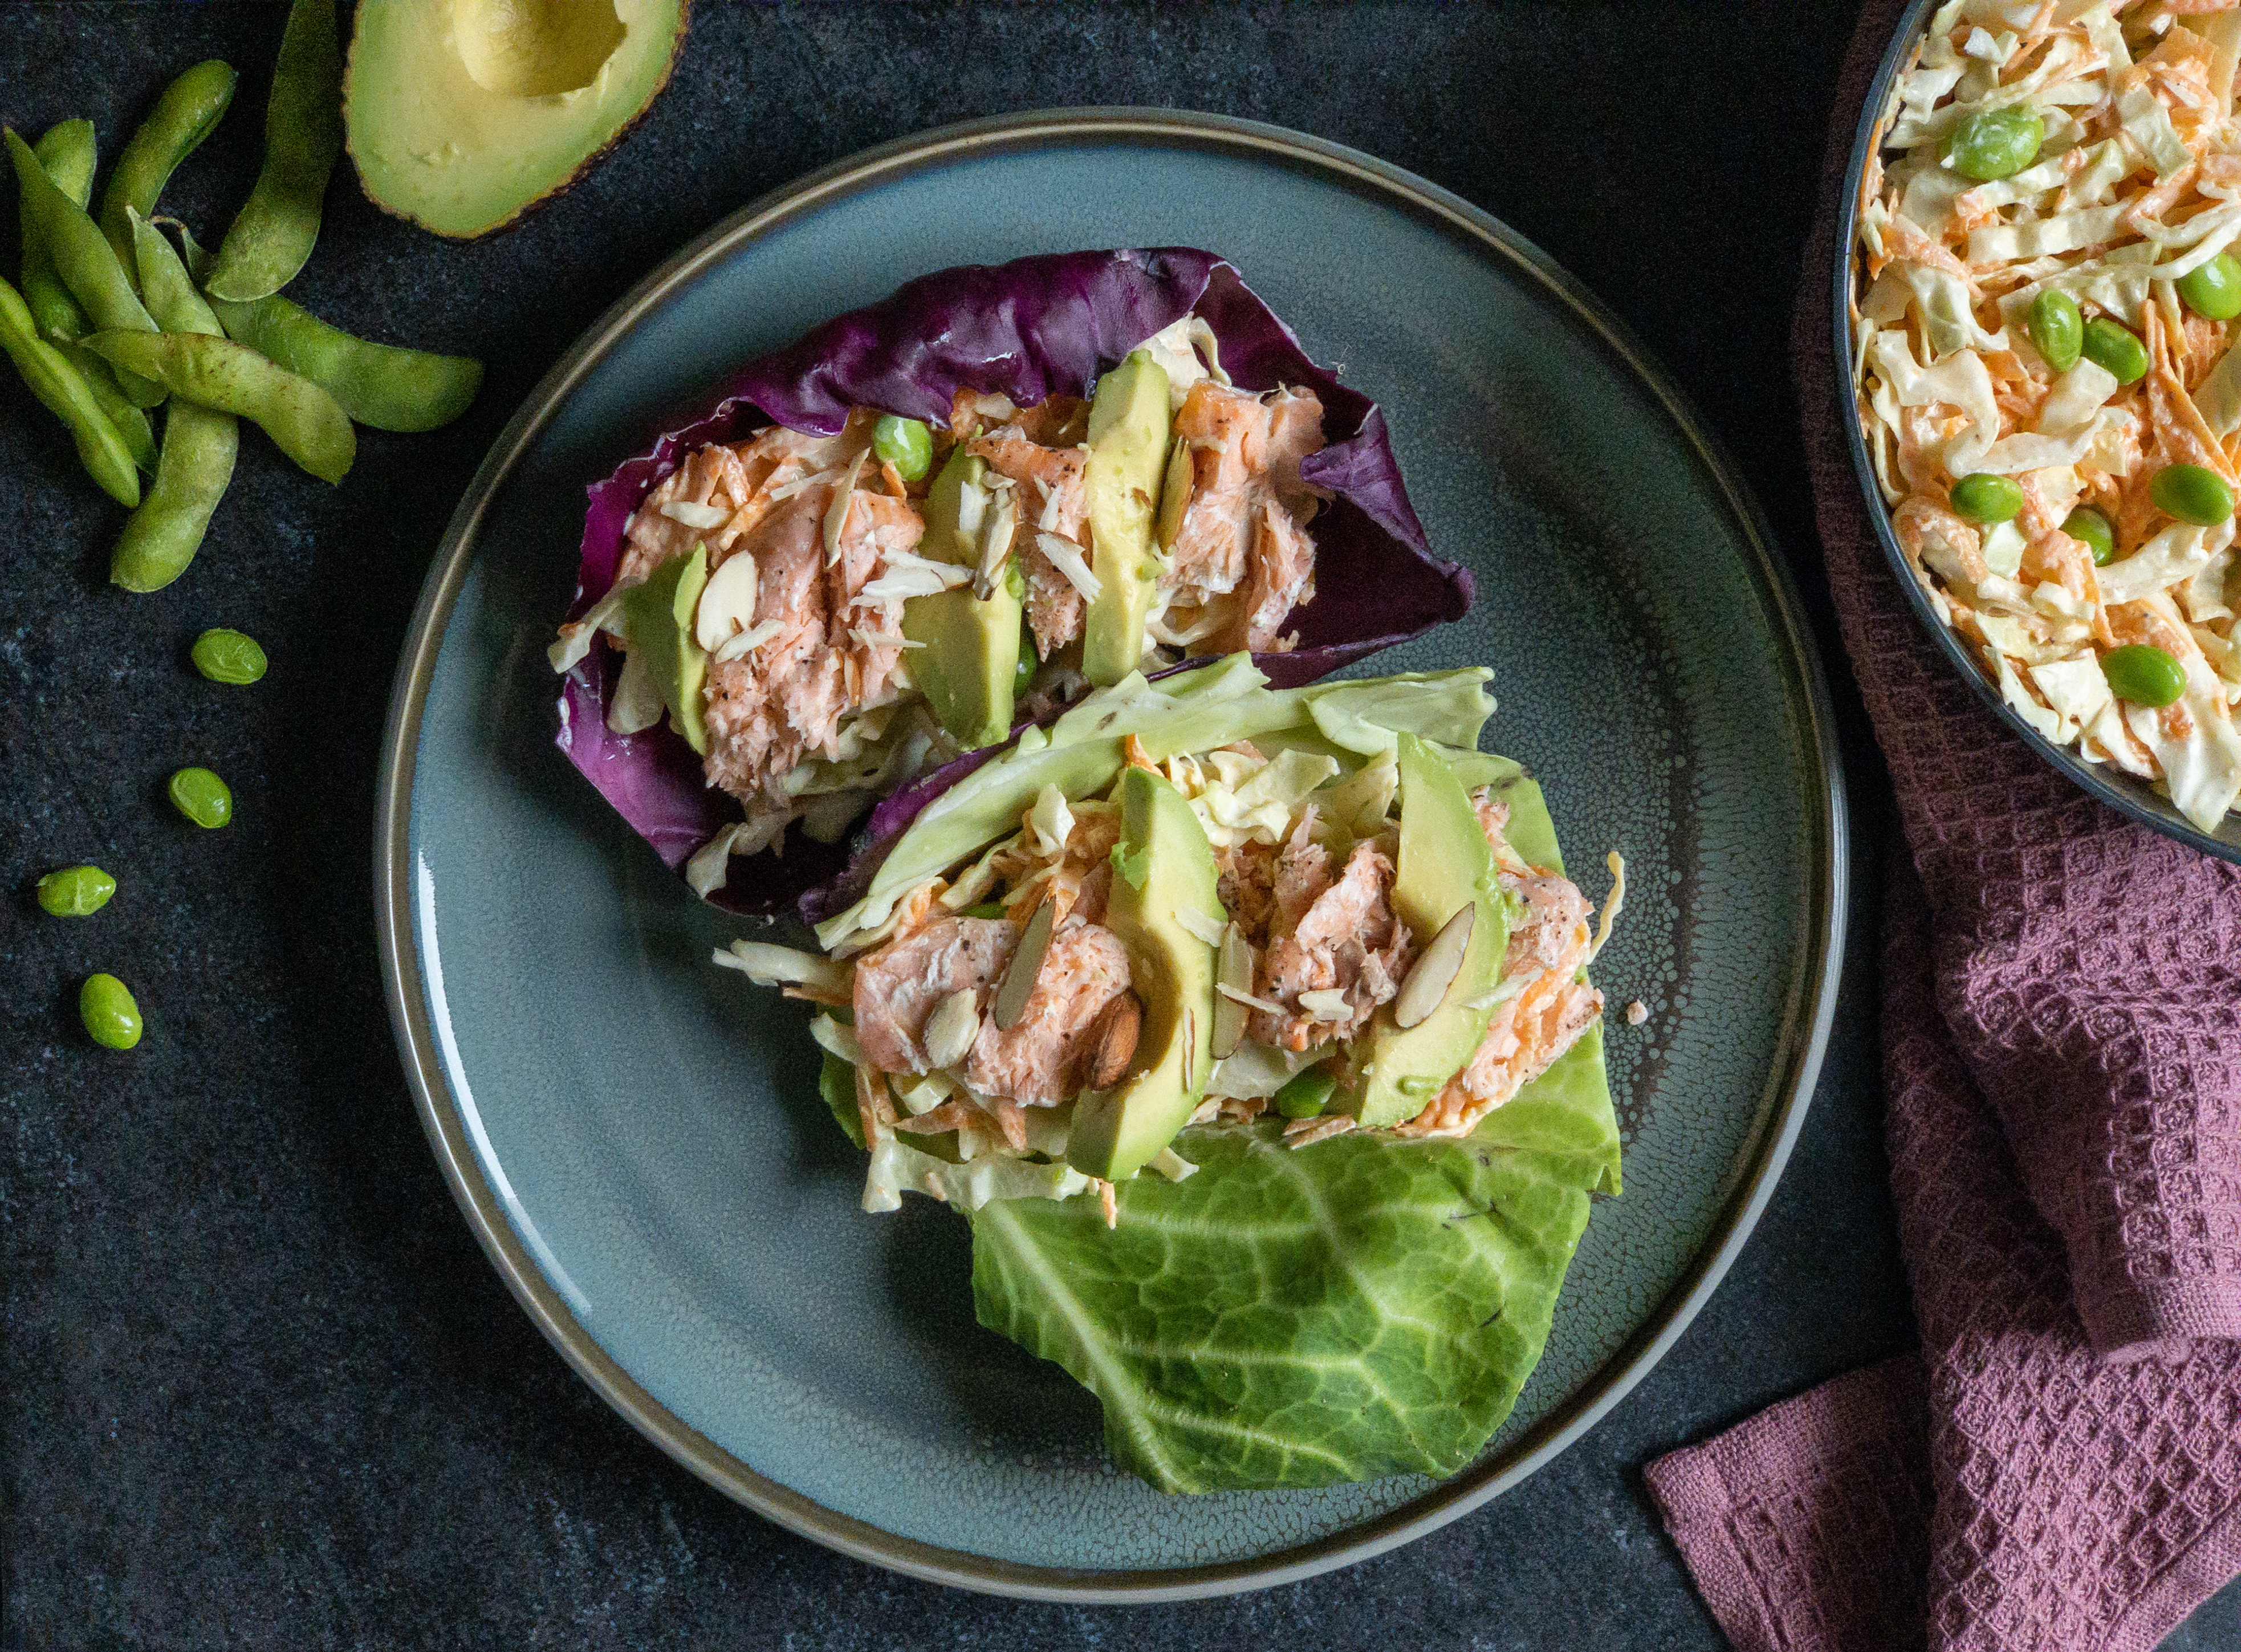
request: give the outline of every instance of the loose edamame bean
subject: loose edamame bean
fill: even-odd
[[[1317,1117],[1323,1112],[1335,1087],[1335,1079],[1327,1067],[1319,1066],[1302,1070],[1281,1087],[1273,1099],[1278,1112],[1287,1119],[1305,1119]]]
[[[2027,330],[2034,345],[2052,370],[2064,373],[2076,365],[2083,351],[2084,323],[2077,300],[2068,293],[2050,288],[2035,298],[2028,315]]]
[[[215,627],[202,632],[192,646],[191,657],[197,672],[208,680],[240,686],[257,682],[266,673],[267,659],[260,645],[251,638],[236,630]]]
[[[186,767],[175,772],[168,782],[168,793],[176,808],[191,822],[208,830],[224,826],[231,819],[232,801],[229,788],[215,772],[202,767]]]
[[[311,474],[338,484],[354,461],[356,441],[348,415],[323,388],[277,365],[256,351],[225,338],[192,333],[148,334],[133,331],[110,331],[90,335],[85,344],[112,363],[160,382],[177,396],[206,408],[249,418],[265,431],[289,458]]]
[[[2024,498],[2019,485],[2006,476],[1979,472],[1962,478],[1953,484],[1949,495],[1955,513],[1971,522],[1986,525],[2006,522],[2016,517],[2023,508]]]
[[[933,449],[930,428],[922,421],[895,415],[882,416],[875,425],[873,448],[880,459],[893,464],[904,481],[915,481],[924,477],[931,464]]]
[[[141,1013],[130,991],[117,978],[108,973],[95,973],[84,981],[79,996],[81,1019],[89,1035],[99,1045],[120,1051],[132,1048],[140,1041],[144,1028]]]
[[[2044,140],[2044,124],[2037,112],[2025,105],[2012,105],[1976,113],[1960,123],[1946,140],[1943,153],[1953,170],[1977,183],[2005,178],[2031,164]]]
[[[19,135],[9,128],[3,132],[23,195],[24,214],[52,260],[57,273],[96,326],[104,330],[155,332],[156,327],[108,243],[84,210],[57,188]],[[161,386],[128,371],[117,375],[127,398],[141,407],[157,405],[164,397]]]
[[[5,350],[28,388],[70,431],[82,465],[104,490],[129,508],[137,506],[142,498],[138,476],[130,451],[95,398],[84,377],[58,348],[37,336],[30,311],[15,288],[0,279],[0,349]]]
[[[1015,696],[1026,692],[1041,663],[1030,632],[1023,625],[1019,652],[1014,671],[1013,689]]]
[[[150,217],[169,176],[213,130],[229,105],[237,81],[235,71],[223,61],[211,60],[192,66],[166,86],[152,111],[117,155],[102,199],[98,224],[128,273],[136,266],[130,213]]]
[[[235,416],[176,397],[169,406],[156,478],[112,550],[111,582],[136,593],[160,589],[181,575],[197,552],[212,514],[230,484],[237,453],[237,425]],[[124,210],[134,237],[135,259],[146,303],[165,331],[219,337],[218,321],[163,234],[129,205]]]
[[[21,289],[41,336],[53,342],[76,338],[87,330],[84,315],[56,271],[37,229],[37,221],[30,196],[18,195],[22,246]],[[64,121],[49,129],[33,147],[34,157],[59,191],[82,208],[88,201],[97,162],[96,134],[90,120]]]
[[[483,365],[472,358],[426,352],[363,340],[338,329],[277,294],[244,304],[213,298],[213,308],[228,336],[327,391],[357,424],[402,433],[437,429],[456,419],[471,403],[483,378]]]
[[[2084,324],[2082,343],[2082,355],[2111,372],[2122,385],[2135,383],[2145,375],[2149,363],[2145,346],[2138,336],[2121,324],[2106,318],[2097,318]]]
[[[2179,521],[2209,527],[2226,521],[2234,514],[2234,500],[2231,489],[2217,473],[2204,467],[2188,464],[2164,466],[2151,480],[2151,497],[2157,507]]]
[[[116,880],[101,868],[89,864],[50,872],[40,879],[37,886],[38,903],[46,913],[57,916],[83,916],[91,914],[106,904],[117,889]]]
[[[2062,523],[2062,532],[2087,545],[2096,566],[2109,565],[2115,556],[2115,537],[2113,525],[2102,512],[2090,507],[2077,507]]]
[[[343,147],[342,71],[334,0],[294,0],[284,31],[266,113],[264,159],[252,192],[224,237],[205,287],[213,298],[245,303],[266,297],[285,284],[305,264],[316,242],[328,178]]]
[[[2177,291],[2190,309],[2208,318],[2224,321],[2241,315],[2241,263],[2231,252],[2221,252],[2177,280]]]
[[[2111,691],[2117,697],[2153,709],[2166,706],[2178,699],[2185,686],[2185,672],[2177,660],[2165,650],[2151,645],[2134,644],[2114,648],[2102,657],[2103,672]]]

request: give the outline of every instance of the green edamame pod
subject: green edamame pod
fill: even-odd
[[[288,283],[307,261],[318,236],[325,185],[343,148],[342,69],[334,0],[294,0],[284,28],[266,115],[264,160],[259,177],[222,243],[205,286],[212,297],[245,303],[268,296]]]
[[[475,359],[425,352],[363,340],[334,327],[277,294],[246,304],[213,298],[213,307],[228,336],[328,391],[356,422],[375,429],[405,432],[425,431],[447,425],[466,410],[481,382],[484,366]]]
[[[61,279],[37,231],[28,194],[20,202],[22,292],[41,336],[53,342],[77,337],[87,330],[84,315]],[[50,178],[66,197],[83,207],[90,197],[97,157],[95,130],[90,122],[80,119],[61,122],[43,134],[33,148],[33,155]]]
[[[212,514],[229,485],[237,454],[237,423],[232,413],[204,408],[182,398],[173,399],[166,416],[163,445],[154,482],[112,551],[110,580],[125,590],[144,592],[161,588],[182,574],[197,552]],[[221,336],[217,318],[164,235],[128,204],[124,210],[134,237],[135,259],[146,303],[166,332]]]
[[[125,396],[113,370],[107,362],[73,340],[56,346],[83,378],[90,394],[116,430],[138,469],[152,475],[157,462],[157,445],[154,429],[146,413]]]
[[[235,71],[223,61],[208,60],[184,71],[164,89],[153,110],[118,154],[102,198],[98,224],[121,264],[131,273],[136,257],[129,214],[151,217],[162,190],[173,171],[211,134],[228,107],[237,79]]]
[[[117,365],[158,382],[171,392],[203,407],[248,418],[265,431],[289,458],[311,474],[338,484],[354,461],[356,441],[348,415],[324,389],[278,366],[257,352],[225,338],[198,334],[105,331],[89,336],[86,344]]]
[[[70,431],[83,466],[104,490],[127,507],[136,507],[141,499],[138,475],[128,447],[102,411],[82,375],[57,347],[37,336],[29,309],[13,286],[0,279],[0,349],[4,349],[29,389]]]
[[[3,133],[17,172],[26,221],[44,247],[60,278],[95,325],[105,331],[136,331],[154,333],[157,329],[107,242],[87,213],[53,183],[28,144],[10,128]],[[159,405],[164,392],[144,376],[119,373],[120,387],[137,406]]]

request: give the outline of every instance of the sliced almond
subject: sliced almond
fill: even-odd
[[[1114,999],[1100,1016],[1088,1078],[1090,1088],[1100,1090],[1110,1088],[1126,1076],[1134,1060],[1141,1036],[1143,1013],[1141,1003],[1133,992],[1124,992]]]
[[[1215,994],[1211,1055],[1217,1060],[1228,1059],[1242,1042],[1248,1020],[1248,1007],[1236,994],[1250,997],[1254,969],[1254,950],[1235,923],[1226,926],[1220,946],[1218,984],[1227,990]]]
[[[719,649],[734,635],[753,626],[758,598],[759,572],[753,554],[741,550],[725,559],[710,576],[702,591],[695,612],[695,638],[701,647],[712,652]]]
[[[928,1018],[922,1035],[928,1067],[936,1069],[950,1067],[964,1059],[978,1034],[980,1021],[977,988],[963,988],[944,998]]]
[[[974,596],[983,601],[993,596],[997,582],[1003,578],[1016,533],[1019,512],[1011,492],[1005,492],[989,518],[973,580]]]
[[[859,451],[837,488],[835,496],[823,519],[822,531],[826,565],[830,566],[838,562],[840,553],[840,543],[857,483],[870,451],[868,448]]]
[[[1194,1008],[1186,1007],[1183,1017],[1182,1035],[1184,1042],[1184,1064],[1183,1079],[1186,1091],[1194,1094],[1200,1088],[1201,1076],[1198,1070],[1198,1053],[1196,1040]]]
[[[1475,902],[1467,902],[1447,920],[1410,969],[1393,1004],[1396,1026],[1406,1030],[1423,1022],[1438,1007],[1461,970],[1474,929],[1476,908]]]
[[[993,1019],[999,1030],[1008,1031],[1020,1021],[1031,996],[1052,939],[1056,916],[1056,904],[1045,899],[1028,920],[1022,940],[1004,974],[994,1000]]]

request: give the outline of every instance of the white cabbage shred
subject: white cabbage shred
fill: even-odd
[[[1854,379],[1870,456],[1902,544],[1931,604],[1964,638],[2007,706],[2044,738],[2157,783],[2198,826],[2214,830],[2241,798],[2241,639],[2235,637],[2235,525],[2176,522],[2155,505],[2153,478],[2171,464],[2197,465],[2241,485],[2241,356],[2232,323],[2194,312],[2179,284],[2241,243],[2241,131],[2232,105],[2241,11],[2081,0],[2038,4],[1952,0],[1937,10],[1889,102],[1858,223]],[[2030,333],[2032,306],[2049,291],[2075,298],[2085,318],[2128,329],[2150,365],[2129,384],[2089,357],[2057,371]],[[1973,117],[1994,110],[2029,110],[2044,134],[2037,151],[2007,177],[1981,183],[1957,170],[1947,144]],[[2117,699],[2101,665],[2115,647],[2144,642],[2171,655],[2185,683],[2175,704],[2156,708]],[[2011,478],[2024,495],[2023,512],[1999,525],[1963,520],[1950,506],[1953,485],[1977,472]],[[2062,526],[2079,507],[2097,511],[2114,526],[2115,557],[2099,566]]]

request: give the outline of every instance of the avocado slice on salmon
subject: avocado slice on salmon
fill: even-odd
[[[926,645],[912,652],[911,673],[946,731],[966,751],[999,743],[1010,732],[1020,652],[1023,582],[1009,563],[982,599],[969,584],[905,602],[902,625],[906,639]],[[925,532],[917,550],[920,557],[955,565],[976,568],[981,558],[980,533],[965,529],[962,506],[968,489],[984,491],[987,461],[960,446],[950,456],[930,491],[924,507]]]
[[[1128,952],[1131,980],[1145,1011],[1130,1073],[1110,1090],[1086,1093],[1075,1102],[1067,1159],[1080,1173],[1110,1180],[1127,1180],[1170,1143],[1201,1100],[1211,1073],[1215,949],[1193,931],[1217,932],[1228,919],[1218,893],[1219,872],[1203,828],[1182,792],[1151,770],[1133,766],[1124,771],[1120,786],[1121,826],[1106,919]]]
[[[1091,567],[1100,588],[1087,604],[1082,671],[1093,686],[1109,686],[1140,667],[1146,648],[1146,625],[1161,564],[1155,538],[1171,427],[1168,374],[1141,348],[1102,377],[1096,388],[1089,415],[1085,476],[1092,541]]]

